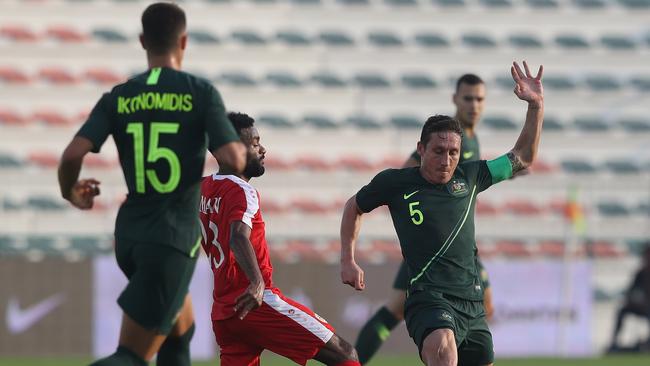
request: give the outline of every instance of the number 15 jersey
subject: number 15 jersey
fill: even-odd
[[[210,151],[239,139],[226,115],[224,106],[218,91],[208,82],[187,73],[169,68],[153,68],[113,88],[111,92],[103,95],[77,134],[90,140],[93,144],[93,152],[98,152],[109,135],[113,136],[118,151],[120,163],[128,189],[128,195],[117,216],[115,230],[116,239],[122,239],[173,246],[192,256],[196,253],[199,230],[195,214],[199,199],[199,190],[208,142]]]

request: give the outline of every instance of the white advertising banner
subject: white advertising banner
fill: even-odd
[[[568,356],[575,357],[593,355],[591,332],[592,307],[591,268],[587,261],[573,261],[565,263],[561,261],[543,261],[527,260],[525,261],[485,261],[484,265],[489,273],[495,308],[494,320],[489,324],[494,337],[495,357],[522,356]]]
[[[117,302],[118,297],[127,284],[126,278],[119,268],[113,256],[104,256],[95,258],[93,280],[94,284],[93,317],[93,356],[98,357],[104,357],[114,352],[118,343],[122,312]],[[196,329],[191,345],[192,358],[198,360],[213,359],[217,353],[217,346],[214,338],[210,316],[212,301],[212,274],[205,258],[199,258],[190,288],[194,310]]]

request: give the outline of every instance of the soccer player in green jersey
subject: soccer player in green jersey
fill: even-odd
[[[404,319],[404,305],[406,298],[406,292],[408,284],[408,272],[406,264],[402,261],[393,284],[393,290],[389,299],[378,311],[373,314],[360,330],[355,346],[359,355],[360,363],[365,364],[370,360],[388,337],[393,329]],[[456,109],[455,119],[460,122],[463,132],[461,140],[461,149],[459,157],[459,162],[479,160],[480,156],[479,144],[475,129],[481,117],[484,107],[486,93],[484,81],[475,74],[464,74],[456,81],[456,89],[452,99]],[[489,320],[493,312],[492,298],[487,273],[479,260],[480,271],[484,290],[484,305],[486,309],[486,314]],[[404,164],[403,168],[420,166],[421,157],[415,150]]]
[[[418,347],[420,356],[426,365],[492,365],[494,358],[492,337],[487,324],[483,298],[483,289],[478,271],[474,230],[474,211],[477,194],[492,185],[509,178],[532,164],[537,154],[543,119],[543,90],[541,80],[543,69],[541,65],[536,77],[531,74],[525,61],[524,72],[516,62],[512,64],[511,73],[515,83],[514,91],[518,98],[528,103],[526,118],[520,135],[512,150],[496,159],[465,162],[459,165],[462,129],[460,123],[454,118],[438,115],[429,118],[423,128],[417,149],[422,159],[420,167],[385,170],[376,176],[354,196],[347,201],[341,223],[341,281],[361,291],[365,286],[364,273],[355,261],[355,248],[363,214],[383,205],[388,206],[408,270],[409,280],[404,314],[408,331]]]
[[[149,6],[142,14],[143,31],[140,40],[146,51],[149,69],[103,95],[84,124],[65,150],[61,158],[58,174],[61,195],[79,209],[91,209],[95,195],[99,194],[99,180],[78,178],[84,156],[90,152],[98,153],[109,135],[113,135],[129,194],[120,208],[115,225],[116,257],[119,266],[130,282],[117,300],[123,311],[119,346],[116,352],[92,365],[145,365],[158,352],[157,365],[190,365],[189,345],[194,329],[194,320],[188,288],[195,266],[200,243],[200,233],[196,212],[199,202],[199,192],[207,146],[220,165],[239,171],[244,169],[246,152],[226,114],[220,95],[209,82],[180,71],[187,40],[185,13],[175,4],[157,3]]]

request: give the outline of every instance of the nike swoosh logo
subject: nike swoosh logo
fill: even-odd
[[[464,159],[468,159],[472,157],[474,154],[474,152],[471,151],[463,153],[463,157]]]
[[[8,330],[12,334],[18,334],[27,330],[63,303],[65,299],[64,295],[60,293],[54,295],[31,306],[21,310],[18,299],[14,297],[10,298],[7,304],[6,313],[6,322]]]
[[[418,192],[420,191],[418,190],[415,191],[409,194],[405,194],[403,195],[404,199],[405,200],[406,200]]]

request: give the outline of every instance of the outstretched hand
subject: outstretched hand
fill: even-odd
[[[92,208],[94,201],[94,197],[99,195],[100,191],[99,186],[100,182],[95,179],[92,178],[88,179],[83,179],[76,182],[72,188],[68,200],[76,207],[83,210],[87,210]]]
[[[537,75],[533,77],[526,61],[523,61],[525,72],[524,72],[516,61],[511,67],[511,72],[513,79],[515,82],[514,92],[518,98],[527,102],[535,106],[541,106],[543,102],[543,88],[541,80],[543,73],[543,65],[540,65]]]

